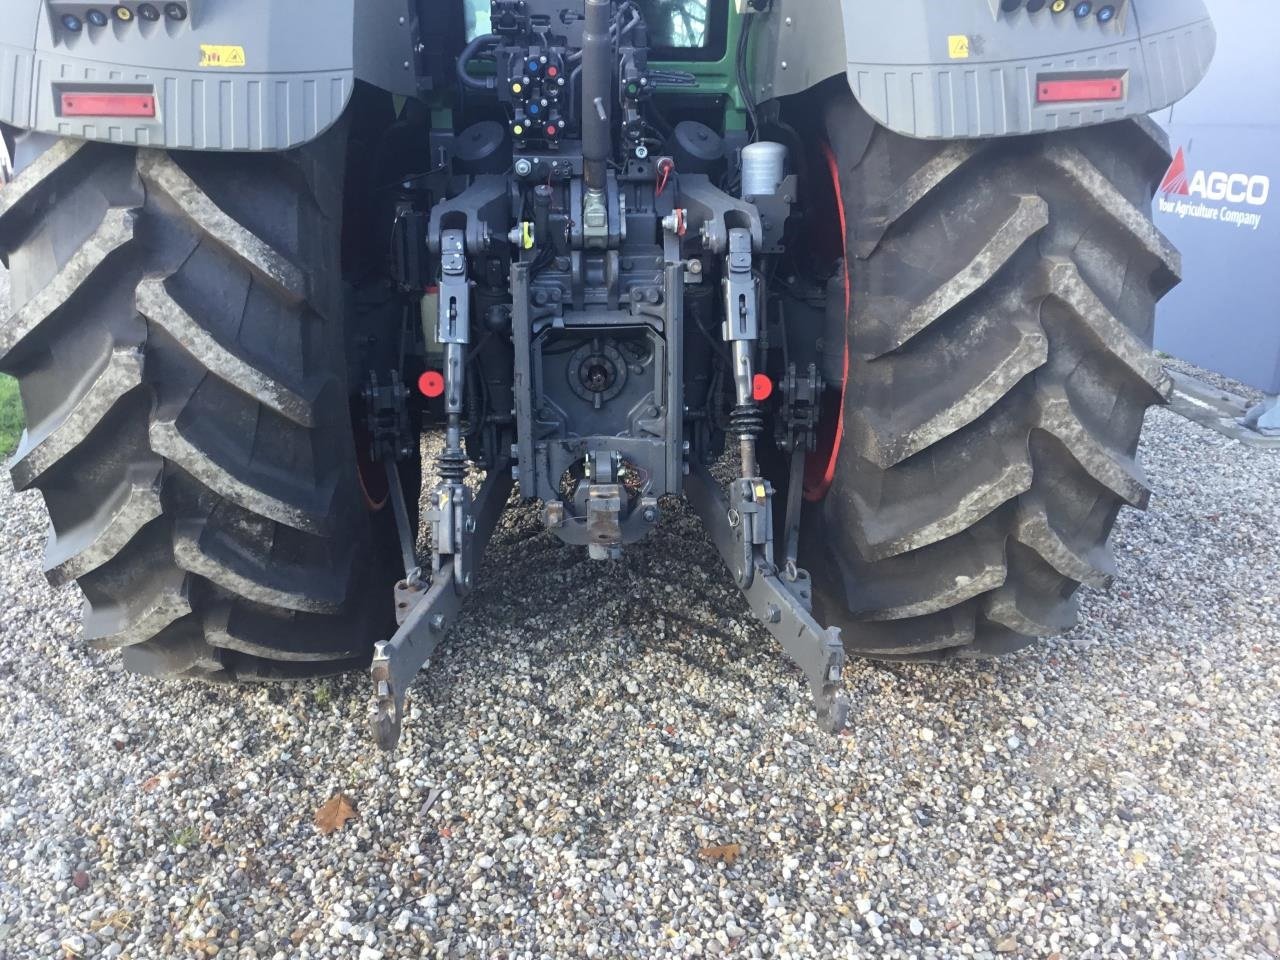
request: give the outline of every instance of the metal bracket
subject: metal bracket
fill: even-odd
[[[441,274],[438,298],[438,311],[437,341],[442,344],[467,344],[469,340],[469,320],[471,312],[471,296],[467,273],[467,264],[464,243],[464,231],[457,229],[444,230],[441,239]]]
[[[404,386],[397,371],[391,370],[388,385],[380,385],[377,373],[371,370],[362,388],[366,416],[365,420],[369,441],[369,457],[374,462],[382,462],[385,470],[407,582],[415,582],[420,576],[416,555],[416,531],[411,529],[399,471],[398,462],[417,454],[417,446],[411,428],[407,403],[408,391]]]
[[[591,559],[598,560],[620,559],[623,540],[622,519],[629,498],[625,486],[617,479],[622,458],[614,451],[593,451],[587,454],[585,465],[585,512],[588,549]]]
[[[405,573],[405,582],[411,584],[418,583],[422,577],[416,554],[416,532],[411,529],[405,497],[397,463],[394,459],[385,459],[384,463],[397,531]]]
[[[764,195],[751,195],[744,198],[759,209],[762,228],[762,240],[758,251],[765,254],[773,254],[781,252],[785,249],[782,242],[786,226],[791,213],[793,202],[798,196],[798,175],[792,174],[785,177],[772,194]]]
[[[798,557],[801,514],[803,507],[803,492],[806,452],[801,448],[796,448],[791,452],[789,478],[784,516],[783,557],[783,577],[792,583],[798,579],[800,572],[797,563]]]
[[[470,585],[459,578],[458,569],[469,571],[478,561],[488,543],[513,486],[509,462],[502,462],[489,472],[474,501],[465,512],[462,522],[464,531],[469,530],[454,558],[463,557],[463,563],[442,563],[432,575],[429,587],[424,590],[420,584],[403,582],[396,587],[397,616],[400,626],[391,639],[376,643],[371,668],[374,691],[370,722],[377,745],[384,750],[394,750],[401,736],[405,693],[412,680],[427,662],[456,619]]]
[[[814,451],[817,445],[817,429],[824,384],[815,363],[809,363],[802,377],[793,362],[787,365],[786,373],[779,383],[780,407],[775,423],[775,442],[780,449],[787,451],[799,449]]]
[[[471,490],[463,483],[442,483],[437,484],[426,518],[432,529],[433,559],[432,567],[434,572],[451,564],[458,583],[464,591],[471,588],[474,569],[474,552],[471,548],[477,523]]]
[[[733,227],[744,227],[750,232],[753,250],[762,247],[762,228],[759,211],[752,204],[729,196],[719,189],[704,175],[681,174],[679,178],[677,190],[681,206],[686,209],[689,229],[701,237],[704,250],[709,253],[724,253],[728,247],[728,230]]]
[[[610,229],[606,196],[603,190],[589,190],[584,193],[582,213],[583,225],[583,246],[589,249],[594,248],[603,249],[607,247]]]
[[[753,571],[746,585],[739,583],[752,610],[781,645],[790,658],[803,670],[809,683],[819,726],[828,732],[837,733],[845,726],[850,703],[840,691],[845,655],[838,628],[822,628],[810,613],[811,591],[807,572],[797,569],[795,580],[789,584],[779,577],[777,570],[767,558],[765,547],[757,546],[748,554]],[[744,538],[736,531],[732,522],[733,505],[705,466],[696,463],[686,481],[686,496],[710,533],[724,561],[733,569],[744,559]]]
[[[729,487],[729,503],[725,519],[735,541],[731,565],[737,583],[745,590],[750,586],[757,568],[756,551],[768,566],[772,566],[772,485],[760,478],[740,478],[734,480]]]
[[[723,323],[722,336],[726,342],[753,341],[759,337],[757,310],[758,291],[753,268],[753,251],[750,231],[744,228],[732,228],[729,232],[729,249],[725,259],[726,271],[724,280],[725,304],[725,318]]]
[[[374,461],[386,460],[393,461],[405,459],[416,452],[416,441],[411,429],[407,402],[408,391],[396,370],[390,371],[386,385],[381,383],[376,372],[371,370],[360,388],[365,407],[365,425],[369,441],[369,458]]]

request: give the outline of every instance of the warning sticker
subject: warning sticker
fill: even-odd
[[[970,55],[970,41],[968,35],[950,35],[948,38],[948,51],[951,59],[967,59]]]
[[[203,67],[226,68],[239,68],[246,66],[246,60],[244,48],[238,45],[216,45],[200,44],[201,56],[199,66]]]

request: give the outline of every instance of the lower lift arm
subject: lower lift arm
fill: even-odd
[[[752,527],[770,528],[768,508],[771,493],[766,485],[736,479],[732,501],[704,465],[693,466],[684,491],[710,533],[718,551],[740,586],[750,607],[808,679],[819,726],[830,733],[843,729],[850,705],[840,691],[845,656],[838,629],[821,627],[809,612],[810,594],[808,574],[789,563],[784,574],[773,565],[767,545],[753,542]],[[456,558],[442,558],[428,585],[410,578],[395,588],[400,627],[390,640],[376,644],[371,670],[375,690],[370,724],[380,749],[393,750],[401,735],[406,690],[454,623],[473,580],[472,571],[486,547],[513,488],[510,466],[504,463],[491,472],[465,511]]]
[[[752,527],[758,524],[771,528],[767,508],[772,493],[763,481],[734,480],[732,502],[704,465],[694,465],[684,487],[688,499],[710,533],[720,555],[737,580],[753,613],[779,642],[787,654],[803,671],[808,679],[819,726],[828,732],[837,733],[844,727],[850,707],[847,698],[840,694],[845,655],[838,628],[822,628],[810,613],[811,592],[807,573],[788,564],[787,581],[773,564],[766,546],[753,542]]]
[[[513,489],[510,463],[503,463],[492,469],[473,500],[469,498],[461,512],[461,537],[456,541],[457,554],[441,557],[428,584],[409,578],[396,586],[397,615],[401,625],[390,640],[376,643],[371,669],[374,691],[371,726],[379,748],[391,751],[400,739],[406,690],[455,621],[474,580],[473,573]],[[450,518],[455,514],[450,505],[435,507]]]

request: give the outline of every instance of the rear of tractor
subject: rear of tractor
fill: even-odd
[[[838,690],[845,654],[930,660],[1003,653],[1074,624],[1078,586],[1107,584],[1115,571],[1106,542],[1119,508],[1148,500],[1135,452],[1145,409],[1164,398],[1168,383],[1150,350],[1155,301],[1177,281],[1179,257],[1150,222],[1150,197],[1169,160],[1162,134],[1145,116],[1181,98],[1206,71],[1215,37],[1201,0],[973,0],[875,5],[836,0],[194,0],[165,3],[0,0],[0,125],[16,174],[0,193],[0,252],[12,273],[13,307],[0,326],[0,369],[19,378],[28,427],[11,467],[15,486],[41,490],[52,520],[44,566],[51,581],[80,583],[86,636],[141,672],[237,680],[300,677],[373,665],[376,733],[384,746],[396,742],[405,687],[454,622],[509,492],[539,501],[547,530],[607,561],[657,526],[668,497],[689,498],[755,613],[808,676],[821,724],[837,730],[847,708]],[[443,432],[443,450],[424,480],[418,450],[424,428]],[[415,553],[423,484],[430,555]]]

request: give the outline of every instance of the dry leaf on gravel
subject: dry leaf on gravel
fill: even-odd
[[[316,813],[314,821],[317,828],[321,833],[328,835],[342,828],[346,821],[357,818],[357,814],[353,806],[346,796],[340,792],[334,794],[327,802],[320,807]]]
[[[728,865],[732,865],[740,854],[741,850],[740,844],[732,843],[725,845],[706,847],[699,850],[699,855],[703,858],[722,862]]]

